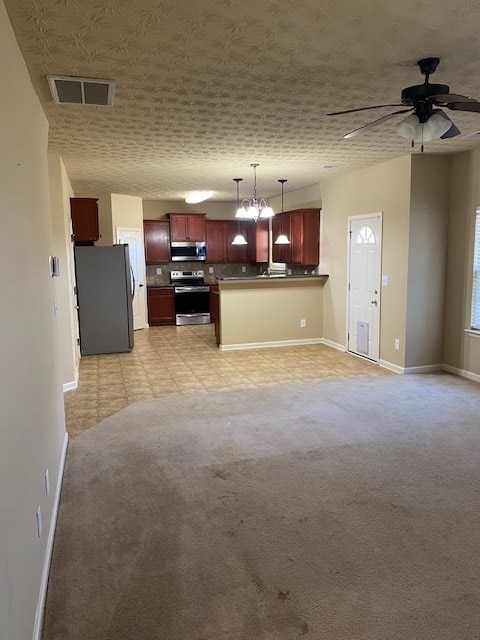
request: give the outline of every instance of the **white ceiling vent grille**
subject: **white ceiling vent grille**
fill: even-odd
[[[78,77],[60,76],[48,76],[48,80],[54,103],[61,104],[80,104],[91,105],[112,106],[115,87],[115,82],[111,80]]]

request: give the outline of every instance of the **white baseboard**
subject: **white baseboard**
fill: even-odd
[[[426,365],[422,366],[408,367],[404,369],[403,373],[408,374],[418,374],[434,372],[438,371],[442,371],[444,366],[443,364],[436,364],[434,365]]]
[[[39,594],[36,611],[33,635],[32,640],[40,640],[42,632],[43,617],[45,604],[49,573],[54,539],[59,505],[65,462],[68,444],[68,435],[66,432],[64,439],[59,465],[53,505],[45,554]]]
[[[325,338],[321,338],[321,343],[325,345],[340,351],[344,352],[347,350],[346,349],[345,345],[338,343],[332,341]]]
[[[405,369],[404,368],[384,360],[379,360],[378,364],[382,367],[399,374],[401,374],[405,373]]]
[[[63,384],[63,391],[64,393],[68,391],[76,389],[78,386],[78,380],[76,380]]]
[[[469,371],[461,369],[445,364],[443,366],[443,370],[448,371],[446,372],[452,373],[476,382],[480,382],[480,375]]]
[[[264,348],[279,347],[295,346],[315,344],[321,344],[323,340],[322,338],[311,338],[309,339],[290,340],[266,342],[249,343],[226,345],[219,344],[219,349],[223,351]]]
[[[75,370],[75,378],[73,381],[63,384],[63,391],[64,393],[68,391],[76,389],[78,385],[79,374],[78,365]]]

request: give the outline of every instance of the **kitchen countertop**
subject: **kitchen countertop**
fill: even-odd
[[[254,281],[259,280],[263,281],[272,280],[287,280],[296,279],[294,280],[303,279],[310,280],[321,279],[325,281],[329,276],[326,274],[311,275],[305,274],[290,275],[278,274],[274,274],[272,275],[242,276],[222,277],[218,278],[218,282],[231,281]]]

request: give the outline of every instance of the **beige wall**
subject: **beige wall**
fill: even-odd
[[[139,197],[120,194],[111,194],[112,229],[113,238],[115,243],[116,235],[116,227],[135,228],[141,229],[143,235],[143,212],[142,199]]]
[[[300,208],[321,208],[322,196],[322,192],[321,183],[317,183],[301,189],[288,191],[289,183],[285,183],[284,200],[284,211],[287,211]],[[270,204],[276,213],[281,212],[281,196],[277,196],[270,198]]]
[[[480,375],[480,338],[465,333],[464,329],[470,326],[472,280],[474,225],[476,207],[480,204],[480,149],[459,153],[452,157],[450,204],[448,239],[447,285],[445,335],[445,353],[444,362],[453,367]]]
[[[236,206],[235,202],[227,202],[207,201],[194,205],[188,204],[182,201],[143,200],[143,215],[144,219],[156,219],[164,217],[169,213],[206,213],[208,219],[231,219],[235,218]]]
[[[77,332],[75,324],[73,290],[74,275],[72,271],[72,259],[73,245],[71,241],[71,225],[70,198],[74,195],[63,161],[57,153],[49,152],[48,157],[48,163],[50,187],[50,196],[52,220],[52,253],[60,258],[60,276],[54,279],[58,309],[57,320],[59,331],[60,347],[62,367],[62,380],[63,384],[75,382],[78,375],[78,351],[76,346]]]
[[[0,1],[0,78],[2,86],[7,87],[0,101],[0,120],[2,124],[2,152],[0,156],[0,211],[2,222],[0,241],[0,269],[9,276],[2,279],[2,310],[0,316],[0,396],[1,418],[0,441],[0,634],[3,640],[30,640],[32,636],[54,494],[65,431],[57,321],[53,314],[55,285],[49,271],[49,256],[51,252],[51,224],[47,151],[48,128],[45,116],[33,88],[22,56],[19,50],[4,7]],[[35,514],[38,504],[42,509],[44,531],[41,538],[37,540]],[[45,492],[44,472],[49,468],[52,490],[48,499]]]
[[[322,321],[322,288],[317,281],[302,282],[282,281],[231,282],[220,283],[221,325],[222,329],[221,338],[222,346],[268,342],[321,338],[323,334]],[[306,328],[300,328],[300,319],[306,319]]]
[[[405,357],[406,316],[410,196],[411,156],[404,156],[377,165],[327,180],[322,185],[323,209],[322,270],[330,275],[324,290],[324,338],[344,346],[346,339],[347,266],[347,229],[349,216],[383,211],[382,273],[389,276],[389,285],[382,288],[380,359],[403,368]],[[400,341],[400,351],[394,350],[394,341],[397,337]]]
[[[450,189],[450,156],[417,154],[412,156],[411,192],[409,242],[405,367],[411,367],[443,364],[444,349],[445,301],[447,249],[447,231]]]

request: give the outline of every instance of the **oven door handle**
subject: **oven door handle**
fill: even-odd
[[[210,287],[196,286],[182,286],[180,287],[175,287],[174,292],[177,293],[187,293],[191,292],[202,293],[208,292],[210,291]]]

